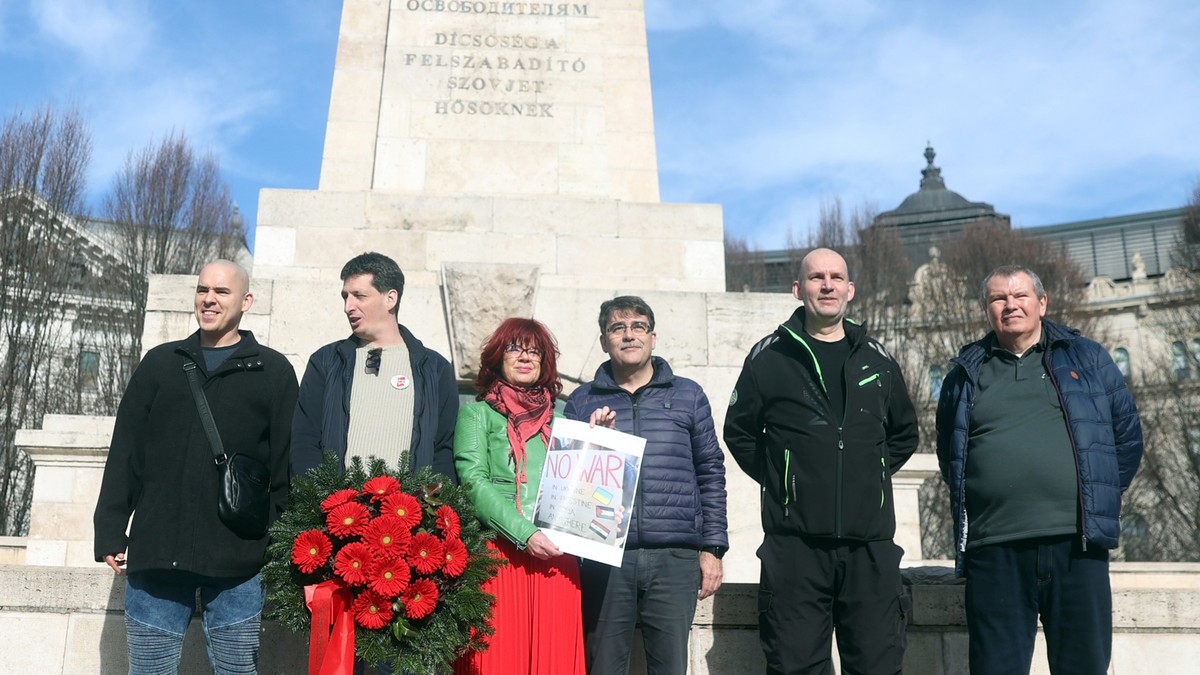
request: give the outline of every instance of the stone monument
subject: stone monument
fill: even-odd
[[[318,346],[349,334],[339,300],[341,265],[359,252],[376,249],[398,260],[408,279],[398,316],[424,343],[451,358],[465,394],[469,393],[483,339],[508,315],[534,316],[546,323],[558,338],[566,394],[591,377],[602,360],[596,318],[600,302],[620,294],[642,295],[657,311],[659,343],[656,352],[668,359],[677,373],[698,380],[708,394],[720,429],[728,397],[749,347],[792,313],[796,300],[784,294],[728,294],[724,292],[723,228],[719,205],[660,203],[643,0],[596,0],[580,3],[493,2],[489,0],[345,0],[319,189],[261,191],[253,276],[261,300],[246,319],[256,334],[287,355],[302,375],[307,358]],[[731,549],[725,560],[725,579],[731,582],[757,582],[758,562],[754,553],[761,539],[755,484],[727,458]],[[188,297],[181,287],[154,295],[163,300],[147,318],[147,345],[191,332],[190,307],[170,298]],[[918,527],[900,537],[912,560],[920,557]],[[897,500],[915,505],[920,478],[898,490]]]
[[[409,277],[399,316],[426,344],[452,358],[465,392],[476,368],[479,343],[505,316],[533,316],[547,323],[558,337],[567,391],[590,378],[601,360],[596,315],[600,302],[619,294],[642,294],[656,309],[660,352],[680,374],[700,381],[711,399],[719,428],[745,352],[796,308],[789,294],[725,293],[720,206],[660,203],[642,0],[595,0],[579,3],[504,2],[499,0],[345,0],[321,178],[318,190],[265,190],[261,193],[252,285],[258,299],[243,325],[289,357],[300,373],[314,348],[348,334],[340,300],[339,268],[354,254],[376,249],[397,259]],[[125,672],[123,585],[108,568],[92,561],[87,524],[96,499],[111,418],[47,418],[41,431],[23,430],[16,441],[37,463],[31,534],[0,542],[0,630],[10,637],[2,672]],[[692,635],[690,671],[698,674],[762,668],[755,630],[759,526],[757,486],[728,462],[731,552],[725,558],[725,584],[717,595],[700,603]],[[1119,672],[1158,672],[1160,664],[1144,654],[1164,654],[1181,664],[1194,655],[1200,572],[1175,566],[1154,576],[1135,568],[1114,598],[1114,618],[1122,633],[1114,640]],[[912,604],[906,672],[960,673],[966,663],[960,587],[940,584],[939,573],[910,575]],[[194,330],[189,276],[152,278],[143,344],[182,338]],[[900,542],[909,562],[920,557],[917,489],[937,468],[930,455],[917,455],[895,480]],[[306,639],[267,623],[260,666],[265,674],[303,671]],[[195,626],[185,647],[185,672],[203,670],[206,657]]]
[[[664,353],[686,371],[711,365],[707,317],[735,308],[710,305],[708,294],[724,291],[723,232],[719,205],[660,204],[643,5],[640,0],[551,3],[450,0],[345,0],[319,189],[262,191],[254,263],[255,282],[273,281],[274,298],[266,328],[272,345],[290,356],[299,370],[313,348],[347,334],[339,308],[337,274],[345,260],[368,249],[394,256],[409,277],[399,316],[423,341],[449,356],[466,382],[482,338],[506,315],[531,314],[547,322],[560,341],[563,373],[573,384],[590,378],[601,358],[593,316],[601,301],[619,293],[640,293],[664,312]],[[721,364],[736,366],[750,337],[768,331],[779,312],[755,325]],[[733,382],[726,376],[712,396],[722,401]],[[495,283],[479,283],[483,264]]]

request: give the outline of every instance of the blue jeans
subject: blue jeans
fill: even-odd
[[[178,673],[184,637],[197,605],[196,597],[198,590],[210,663],[215,675],[255,674],[260,634],[260,617],[266,593],[258,575],[248,578],[217,578],[170,570],[152,570],[128,574],[126,595],[126,614],[130,675],[153,675]]]
[[[687,671],[689,637],[702,578],[698,550],[684,548],[626,549],[620,569],[587,560],[580,560],[586,662],[589,675],[624,674],[628,672],[635,626],[640,620],[648,675],[682,675]]]
[[[1039,616],[1043,627],[1050,670],[1055,675],[1102,675],[1107,672],[1111,655],[1112,607],[1107,550],[1094,546],[1083,552],[1080,536],[1067,535],[980,546],[967,551],[965,560],[966,594],[970,672],[974,675],[1027,675],[1030,670]]]

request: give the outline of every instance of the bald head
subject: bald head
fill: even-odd
[[[241,265],[227,260],[216,260],[204,266],[199,275],[196,288],[195,311],[201,334],[201,344],[205,347],[220,347],[234,345],[241,339],[238,330],[242,316],[253,305],[253,296],[249,291],[249,275]]]
[[[231,289],[241,294],[245,294],[249,292],[249,275],[246,269],[238,263],[223,259],[219,259],[206,264],[199,274],[202,279],[206,272],[219,270],[225,274],[222,275],[229,279],[231,283],[236,285]]]
[[[848,279],[848,265],[844,258],[834,250],[827,248],[817,248],[812,250],[802,258],[800,265],[800,279],[804,279],[812,269],[838,269],[844,277]]]
[[[800,264],[799,277],[793,284],[793,295],[804,304],[806,331],[821,340],[837,341],[844,335],[842,322],[846,315],[849,302],[854,298],[854,285],[849,279],[848,266],[844,258],[835,251],[827,248],[817,248],[805,255]]]

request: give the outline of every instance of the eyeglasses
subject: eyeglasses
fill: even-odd
[[[524,347],[514,344],[508,344],[504,349],[505,354],[517,358],[523,353],[528,355],[531,359],[540,359],[542,355],[541,349],[532,346],[528,347]]]
[[[373,375],[377,376],[379,373],[381,360],[382,348],[373,348],[367,351],[367,357],[365,365],[365,373],[369,375]]]
[[[628,333],[639,337],[647,335],[652,329],[650,325],[641,321],[635,321],[630,324],[620,323],[613,323],[607,328],[606,332],[609,336],[616,337],[622,336]]]

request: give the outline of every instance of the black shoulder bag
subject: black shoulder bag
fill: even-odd
[[[247,539],[258,539],[265,535],[268,527],[270,503],[270,472],[267,465],[250,456],[238,453],[228,456],[225,451],[200,382],[196,362],[189,361],[182,366],[188,378],[192,394],[212,450],[219,476],[218,515],[223,523],[238,536]]]

